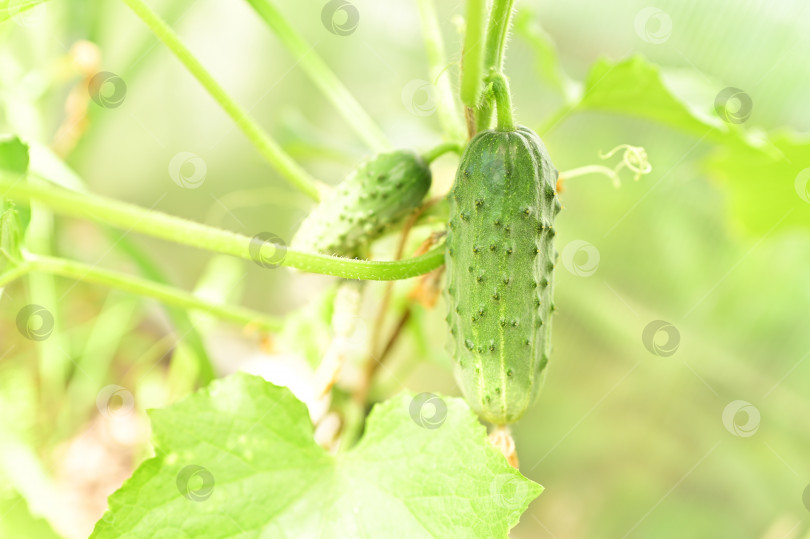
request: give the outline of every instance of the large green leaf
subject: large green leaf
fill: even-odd
[[[543,488],[523,477],[487,442],[485,430],[461,399],[434,400],[425,428],[412,419],[412,398],[404,394],[376,407],[369,417],[365,437],[350,451],[333,456],[315,444],[307,410],[288,390],[248,374],[235,374],[166,409],[151,412],[157,456],[143,463],[119,491],[109,498],[111,510],[97,525],[92,537],[296,537],[406,537],[410,539],[434,537],[505,537],[530,502]],[[446,405],[444,422],[428,422],[441,416]]]
[[[810,227],[810,137],[783,131],[770,134],[768,147],[762,150],[753,150],[748,146],[740,144],[721,146],[705,161],[706,170],[724,186],[728,194],[732,219],[750,234],[763,235],[785,225]]]
[[[729,135],[740,137],[742,132],[737,126],[725,124],[713,111],[717,92],[722,90],[722,86],[716,87],[693,73],[680,70],[664,70],[640,56],[635,56],[628,59],[617,61],[602,59],[596,62],[590,71],[586,81],[584,94],[578,106],[579,110],[597,110],[631,115],[658,122],[700,137],[707,135],[719,141]]]
[[[718,179],[728,194],[732,220],[740,224],[743,230],[754,235],[763,235],[778,226],[787,225],[810,227],[810,139],[786,132],[765,133],[742,123],[724,122],[713,109],[717,96],[724,86],[688,72],[664,69],[637,56],[620,62],[601,60],[594,65],[588,77],[584,95],[575,110],[599,110],[635,116],[654,121],[715,143],[717,147],[707,161],[705,169],[711,177]]]

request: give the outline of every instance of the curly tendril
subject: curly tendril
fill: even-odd
[[[634,174],[633,179],[637,181],[644,175],[649,174],[652,170],[652,166],[648,159],[646,151],[643,147],[638,147],[627,144],[623,144],[616,147],[604,154],[600,152],[599,157],[604,160],[609,159],[621,150],[624,150],[621,161],[612,169],[602,165],[590,165],[563,172],[559,176],[558,185],[561,185],[562,181],[589,174],[600,174],[608,177],[616,188],[620,187],[620,171],[625,168],[629,170]]]

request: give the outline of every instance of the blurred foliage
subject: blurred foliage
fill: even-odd
[[[672,26],[664,42],[650,42],[637,32],[644,1],[619,4],[581,0],[555,3],[521,0],[526,12],[518,17],[506,61],[520,123],[538,128],[561,172],[596,162],[599,153],[623,143],[645,147],[654,173],[616,191],[601,177],[582,177],[565,184],[557,250],[580,239],[599,250],[599,268],[590,276],[575,275],[559,263],[552,363],[541,400],[514,429],[524,474],[547,488],[523,517],[512,537],[807,538],[810,522],[801,494],[810,482],[810,415],[806,268],[810,263],[809,206],[800,181],[810,162],[810,108],[806,101],[810,70],[805,58],[810,12],[804,1],[690,1],[660,6]],[[0,24],[0,131],[20,134],[32,147],[31,166],[40,176],[74,178],[71,185],[245,233],[271,230],[288,239],[309,205],[280,181],[191,77],[119,2],[52,0]],[[96,503],[45,503],[56,498],[103,500],[146,455],[145,435],[93,444],[99,463],[118,455],[123,469],[82,483],[69,473],[69,449],[98,431],[97,385],[116,384],[132,392],[138,413],[167,404],[190,390],[201,365],[178,351],[191,342],[176,319],[170,324],[162,310],[80,283],[33,278],[2,290],[0,333],[0,536],[44,537],[28,512],[47,518],[62,535],[82,536],[104,508]],[[154,3],[210,70],[301,163],[324,181],[336,182],[368,151],[245,2],[166,0]],[[321,25],[322,2],[278,3],[281,10],[343,81],[395,145],[427,149],[440,140],[438,115],[412,115],[402,92],[410,81],[429,78],[415,4],[355,0],[362,19],[352,36],[334,36]],[[29,246],[148,275],[148,267],[179,287],[211,289],[208,255],[140,237],[118,239],[88,224],[54,218],[33,207]],[[444,304],[431,311],[416,309],[384,372],[380,398],[401,388],[457,394],[444,348]],[[107,110],[88,102],[88,123],[66,160],[71,168],[55,173],[47,150],[67,116],[66,99],[87,80],[71,47],[81,38],[97,44],[100,57],[89,69],[115,72],[128,83],[123,106]],[[227,294],[235,270],[224,271],[215,295],[274,313],[285,313],[317,300],[332,280],[241,265],[241,294]],[[213,325],[193,348],[228,373],[259,348],[256,339]],[[15,314],[28,303],[48,303],[57,321],[54,336],[40,344],[21,338],[16,328]],[[193,191],[177,188],[166,171],[172,155],[190,150],[206,160],[205,185]],[[743,126],[727,126],[714,115],[716,94],[733,85],[749,94],[754,106]],[[641,343],[644,326],[661,318],[678,328],[681,343],[672,357],[655,357]],[[762,419],[753,437],[736,437],[723,423],[723,410],[734,400],[750,401]],[[441,2],[437,6],[455,78],[461,39],[452,20],[464,7]],[[451,158],[436,164],[434,193],[441,194],[453,177]],[[385,285],[371,284],[364,316],[372,321]],[[304,313],[280,340],[306,339]],[[309,339],[307,355],[317,354],[316,338]],[[396,284],[400,299],[414,284]]]

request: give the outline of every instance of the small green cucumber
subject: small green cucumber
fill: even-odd
[[[526,127],[518,127],[513,131],[482,131],[474,137],[463,154],[449,198],[450,210],[446,248],[448,318],[456,378],[468,403],[484,419],[495,424],[507,424],[518,420],[535,399],[542,384],[549,355],[554,267],[557,254],[553,245],[555,217],[561,206],[556,194],[557,171],[538,135]]]
[[[419,155],[409,150],[397,150],[380,154],[364,162],[315,207],[303,222],[292,240],[291,247],[298,250],[341,256],[355,256],[358,249],[377,237],[391,224],[406,216],[418,206],[430,188],[432,176],[428,163]]]

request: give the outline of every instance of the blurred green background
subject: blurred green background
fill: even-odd
[[[523,474],[547,487],[512,532],[514,538],[810,538],[810,460],[810,337],[807,308],[810,303],[810,208],[793,189],[793,178],[767,172],[745,181],[734,172],[711,174],[706,159],[718,150],[718,142],[631,115],[582,111],[548,122],[565,102],[531,40],[517,34],[508,49],[506,64],[519,122],[539,130],[558,169],[564,171],[600,162],[598,155],[622,143],[645,147],[654,171],[635,183],[625,171],[620,190],[598,175],[565,182],[557,249],[580,239],[593,247],[557,267],[554,349],[544,391],[535,407],[514,429]],[[0,448],[0,537],[48,537],[47,525],[29,514],[44,515],[62,536],[83,537],[103,511],[105,498],[148,453],[148,427],[142,409],[164,405],[192,389],[194,370],[191,360],[175,357],[178,336],[157,304],[93,286],[40,276],[8,287],[0,298]],[[247,234],[270,229],[288,240],[310,205],[285,185],[198,84],[127,8],[118,2],[53,0],[22,18],[0,24],[0,130],[49,145],[66,116],[65,104],[84,76],[69,52],[79,39],[96,43],[100,57],[94,69],[117,73],[128,85],[124,104],[111,110],[89,105],[89,125],[66,159],[94,192]],[[520,6],[555,42],[561,64],[572,80],[583,81],[597,58],[622,59],[639,53],[659,65],[678,69],[717,92],[730,85],[745,90],[754,104],[746,129],[810,131],[809,85],[810,5],[801,0],[656,2],[672,24],[648,28],[645,40],[637,18],[648,2],[518,1]],[[245,2],[183,1],[152,2],[223,85],[306,168],[328,183],[336,183],[369,151]],[[362,19],[349,37],[330,34],[321,23],[322,2],[277,2],[279,8],[343,81],[395,145],[426,150],[442,140],[437,114],[413,114],[413,98],[402,93],[411,81],[429,79],[416,2],[354,0]],[[125,240],[148,254],[172,283],[186,289],[211,284],[217,296],[280,316],[313,300],[332,280],[217,259],[212,269],[209,254],[133,235]],[[443,305],[419,313],[390,364],[424,356],[405,383],[409,390],[457,394],[444,349]],[[40,221],[42,248],[73,258],[132,271],[132,263],[99,227],[74,220]],[[206,320],[209,354],[224,373],[261,352],[257,336]],[[101,428],[95,402],[98,389],[116,383],[133,391],[139,414],[117,431]],[[19,337],[13,318],[25,303],[53,304],[60,321],[52,338],[37,344]],[[201,156],[208,168],[204,184],[194,191],[177,187],[166,170],[173,155],[185,151]],[[678,329],[677,349],[665,358],[650,352],[641,340],[645,326],[662,319]],[[459,60],[461,2],[437,1],[450,62]],[[434,192],[439,195],[452,181],[454,158],[437,162]],[[372,316],[384,285],[370,286],[368,314]],[[594,262],[599,264],[590,276],[577,269]],[[743,212],[731,200],[749,200]],[[784,204],[785,181],[792,198]]]

